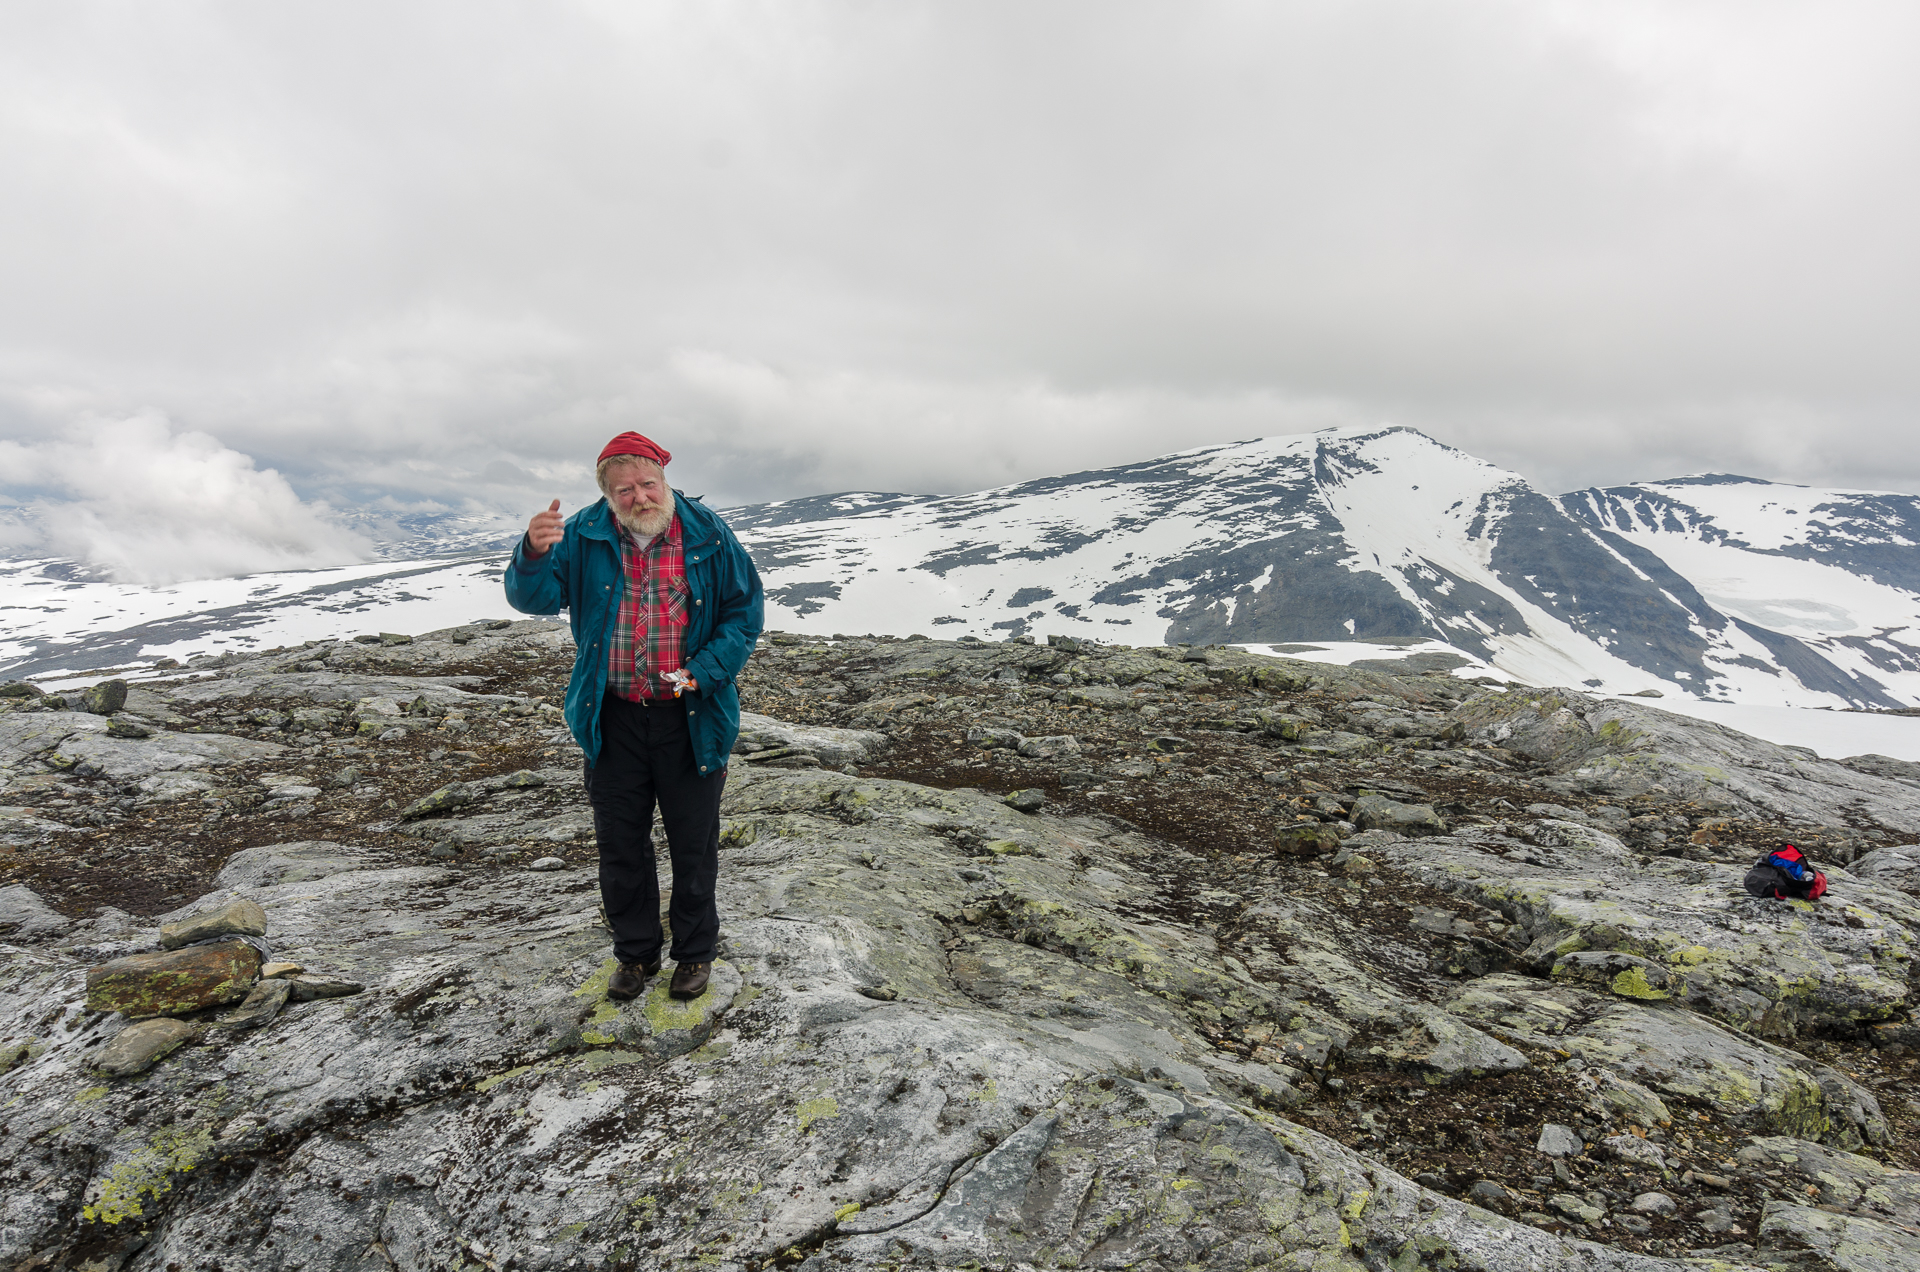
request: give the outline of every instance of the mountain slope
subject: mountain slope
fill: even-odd
[[[76,579],[70,562],[36,560],[0,562],[0,673],[9,679],[58,672],[126,666],[149,660],[262,649],[386,630],[408,632],[484,619],[518,617],[505,602],[500,582],[505,555],[492,554],[203,580],[157,587]]]
[[[1920,703],[1920,498],[1871,492],[1817,491],[1721,475],[1545,496],[1517,475],[1401,427],[1258,439],[952,497],[850,491],[728,510],[727,518],[753,552],[769,588],[769,626],[825,634],[843,630],[981,637],[1058,633],[1134,644],[1343,642],[1328,658],[1368,657],[1367,642],[1418,645],[1429,667],[1469,659],[1521,681],[1622,693],[1649,689],[1744,705],[1890,706]],[[465,548],[445,557],[144,588],[89,580],[68,562],[0,562],[0,674],[41,674],[351,635],[374,626],[400,631],[507,614],[497,581],[503,558],[487,519],[446,516],[410,525],[424,549]]]
[[[1847,683],[1884,685],[1887,696],[1913,703],[1920,692],[1920,497],[1884,492],[1815,489],[1731,475],[1717,474],[1575,492],[1560,501],[1572,516],[1658,557],[1692,581],[1706,601],[1744,632],[1768,646],[1774,661],[1807,683],[1821,668],[1803,665],[1809,657]]]
[[[990,637],[1039,631],[1135,642],[1267,643],[1364,638],[1436,638],[1525,680],[1629,692],[1659,681],[1702,696],[1735,697],[1757,690],[1783,701],[1894,704],[1883,683],[1854,674],[1794,635],[1726,615],[1643,541],[1537,492],[1518,476],[1405,428],[1341,429],[1197,449],[1137,463],[947,498],[853,495],[811,501],[812,520],[785,504],[750,510],[736,519],[768,582],[770,625],[817,632],[925,630]]]

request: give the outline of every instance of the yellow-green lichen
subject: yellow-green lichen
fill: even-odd
[[[105,1086],[94,1086],[81,1091],[74,1096],[74,1104],[86,1104],[102,1099],[108,1094],[109,1088]]]
[[[531,1071],[533,1066],[520,1066],[482,1080],[475,1084],[475,1090],[485,1092],[500,1084]]]
[[[579,998],[593,998],[604,999],[611,978],[618,966],[617,960],[609,959],[604,962],[581,986],[572,992],[572,996]]]
[[[596,1073],[611,1067],[633,1064],[649,1059],[644,1053],[615,1049],[599,1049],[582,1053],[577,1062],[590,1073]]]
[[[645,1017],[655,1034],[691,1030],[699,1026],[705,1015],[703,1004],[709,995],[704,994],[699,998],[684,1002],[671,997],[664,985],[648,995],[643,1010]]]
[[[1613,992],[1624,997],[1647,1000],[1665,1000],[1672,996],[1665,990],[1654,987],[1648,980],[1644,969],[1634,966],[1623,970],[1614,977],[1610,986]]]
[[[141,1197],[156,1201],[172,1188],[172,1176],[189,1171],[203,1159],[212,1147],[211,1131],[204,1128],[193,1132],[173,1131],[159,1136],[150,1145],[113,1167],[102,1186],[96,1202],[83,1208],[82,1216],[89,1221],[110,1224],[144,1216]]]
[[[606,1047],[617,1041],[615,1034],[605,1027],[620,1019],[624,1004],[609,1000],[598,1004],[581,1027],[581,1040],[589,1046]]]
[[[841,1114],[836,1099],[830,1096],[821,1096],[802,1102],[797,1109],[797,1116],[799,1127],[802,1132],[807,1132],[813,1123],[820,1120],[836,1118]]]

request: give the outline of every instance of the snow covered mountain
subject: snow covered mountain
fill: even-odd
[[[1844,694],[1849,687],[1883,684],[1888,695],[1910,705],[1920,693],[1920,497],[1896,493],[1807,488],[1721,473],[1570,493],[1560,501],[1572,516],[1658,557],[1691,582],[1702,600],[1737,629],[1768,648],[1771,667],[1753,669],[1770,676],[1775,668],[1803,682]]]
[[[1530,683],[1580,684],[1615,693],[1658,686],[1707,698],[1819,705],[1901,705],[1920,700],[1920,676],[1892,676],[1863,652],[1838,660],[1834,635],[1796,632],[1720,610],[1643,535],[1628,534],[1572,497],[1556,502],[1513,474],[1405,428],[1345,429],[1203,448],[1122,466],[946,498],[853,494],[767,505],[732,515],[768,582],[769,625],[814,632],[916,630],[943,635],[1063,634],[1134,643],[1201,642],[1260,644],[1390,639],[1436,641]],[[1901,535],[1874,528],[1875,505],[1853,502],[1851,518],[1829,517],[1822,567],[1839,572],[1872,557],[1883,576],[1916,569]],[[1913,591],[1867,579],[1884,601],[1873,614],[1915,611]],[[1910,497],[1881,496],[1888,513],[1912,516]],[[1792,596],[1792,579],[1759,587],[1777,600]]]
[[[486,618],[518,617],[505,602],[500,580],[506,554],[495,552],[404,563],[381,562],[323,570],[295,571],[149,587],[90,579],[70,562],[35,559],[0,562],[0,679],[107,668],[123,668],[167,658],[256,650],[381,631],[418,632]]]
[[[1920,705],[1920,497],[1811,489],[1716,475],[1547,497],[1516,475],[1405,428],[1335,429],[1195,450],[954,497],[852,492],[729,510],[726,514],[759,563],[769,592],[768,626],[808,632],[921,632],[938,636],[1068,635],[1134,644],[1237,643],[1345,661],[1390,653],[1523,681],[1761,705]],[[416,527],[423,550],[465,549],[430,559],[147,588],[88,581],[67,562],[0,563],[0,675],[38,674],[385,630],[410,631],[502,615],[500,527],[474,521],[441,546],[436,525]]]

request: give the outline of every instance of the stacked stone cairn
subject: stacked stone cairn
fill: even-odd
[[[243,1031],[269,1025],[288,1003],[358,994],[364,986],[344,979],[308,974],[298,963],[267,961],[267,918],[262,906],[252,900],[236,898],[219,907],[161,927],[161,950],[122,957],[88,970],[85,999],[89,1010],[121,1013],[130,1023],[102,1049],[94,1065],[109,1077],[128,1077],[144,1072],[187,1041],[208,1030]],[[238,1003],[237,1009],[211,1019],[212,1010]]]

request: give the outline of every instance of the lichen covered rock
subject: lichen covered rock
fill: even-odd
[[[176,1016],[244,999],[254,983],[261,960],[258,951],[244,942],[234,941],[147,954],[136,954],[90,969],[86,975],[86,1005],[90,1010],[121,1013],[129,1017]]]

